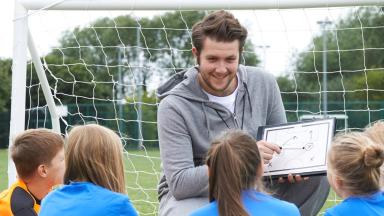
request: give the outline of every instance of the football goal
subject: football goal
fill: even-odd
[[[50,128],[65,135],[73,126],[92,122],[109,127],[121,137],[125,151],[126,186],[131,200],[141,215],[156,215],[158,210],[157,185],[161,172],[161,164],[158,147],[156,112],[159,101],[156,97],[156,88],[170,76],[195,64],[192,54],[191,29],[194,24],[212,10],[224,9],[231,11],[248,30],[249,35],[239,63],[246,65],[257,66],[276,76],[281,92],[288,121],[298,121],[304,116],[342,116],[348,124],[341,123],[337,130],[359,129],[376,120],[384,118],[384,0],[268,0],[213,0],[207,1],[179,0],[15,0],[14,47],[12,74],[12,91],[10,133],[10,146],[14,136],[25,129],[41,127]],[[9,158],[8,170],[9,182],[13,182],[17,176],[12,162]],[[332,194],[325,205],[332,206],[340,200]]]

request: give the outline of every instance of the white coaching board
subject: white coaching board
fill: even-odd
[[[306,121],[302,122],[290,123],[280,125],[259,127],[258,138],[278,145],[281,149],[281,154],[274,154],[273,158],[264,167],[264,176],[283,176],[289,174],[299,174],[305,176],[312,175],[325,174],[327,167],[327,153],[330,147],[335,128],[335,118],[331,118],[327,119]]]

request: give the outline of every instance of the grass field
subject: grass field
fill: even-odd
[[[140,213],[140,215],[148,215],[153,216],[157,215],[158,202],[157,199],[157,185],[160,175],[160,167],[159,150],[149,150],[147,151],[129,151],[125,160],[126,170],[126,183],[129,196],[135,207]],[[0,191],[7,187],[7,150],[0,150]],[[336,204],[337,200],[341,200],[335,196],[335,192],[331,192],[321,212],[330,207]]]
[[[7,150],[3,149],[0,149],[0,191],[5,190],[3,189],[7,188],[8,181],[7,172]]]

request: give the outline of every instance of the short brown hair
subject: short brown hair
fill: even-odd
[[[44,164],[50,164],[52,160],[56,155],[64,146],[64,140],[61,135],[50,130],[42,128],[37,129],[30,129],[23,132],[16,137],[14,141],[12,146],[10,147],[11,157],[15,164],[17,172],[19,178],[23,179],[31,177],[37,169],[39,165]]]
[[[66,164],[66,170],[64,176],[64,183],[68,184],[72,181],[87,181],[115,192],[126,193],[123,160],[123,147],[119,136],[111,130],[105,127],[95,124],[87,124],[89,125],[75,126],[69,133],[65,152]]]
[[[330,166],[332,174],[340,178],[343,182],[344,187],[351,195],[366,195],[378,191],[380,188],[380,167],[383,163],[384,159],[384,151],[383,146],[379,145],[374,142],[362,132],[352,132],[350,133],[337,135],[333,141],[328,156],[328,162]]]
[[[208,15],[198,22],[192,27],[192,41],[193,45],[197,50],[200,53],[203,48],[203,42],[207,36],[208,37],[219,42],[231,42],[239,39],[239,52],[242,52],[243,47],[245,43],[247,36],[247,31],[231,13],[223,10],[219,10],[212,13]]]

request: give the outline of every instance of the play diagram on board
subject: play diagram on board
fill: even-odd
[[[270,126],[262,128],[262,138],[268,142],[276,144],[281,148],[281,154],[275,154],[272,159],[265,166],[265,175],[282,175],[290,173],[295,174],[303,174],[307,175],[324,173],[326,169],[326,159],[327,151],[330,146],[331,140],[334,134],[334,119],[327,119],[323,120],[316,120],[296,123],[292,123],[276,126]]]

